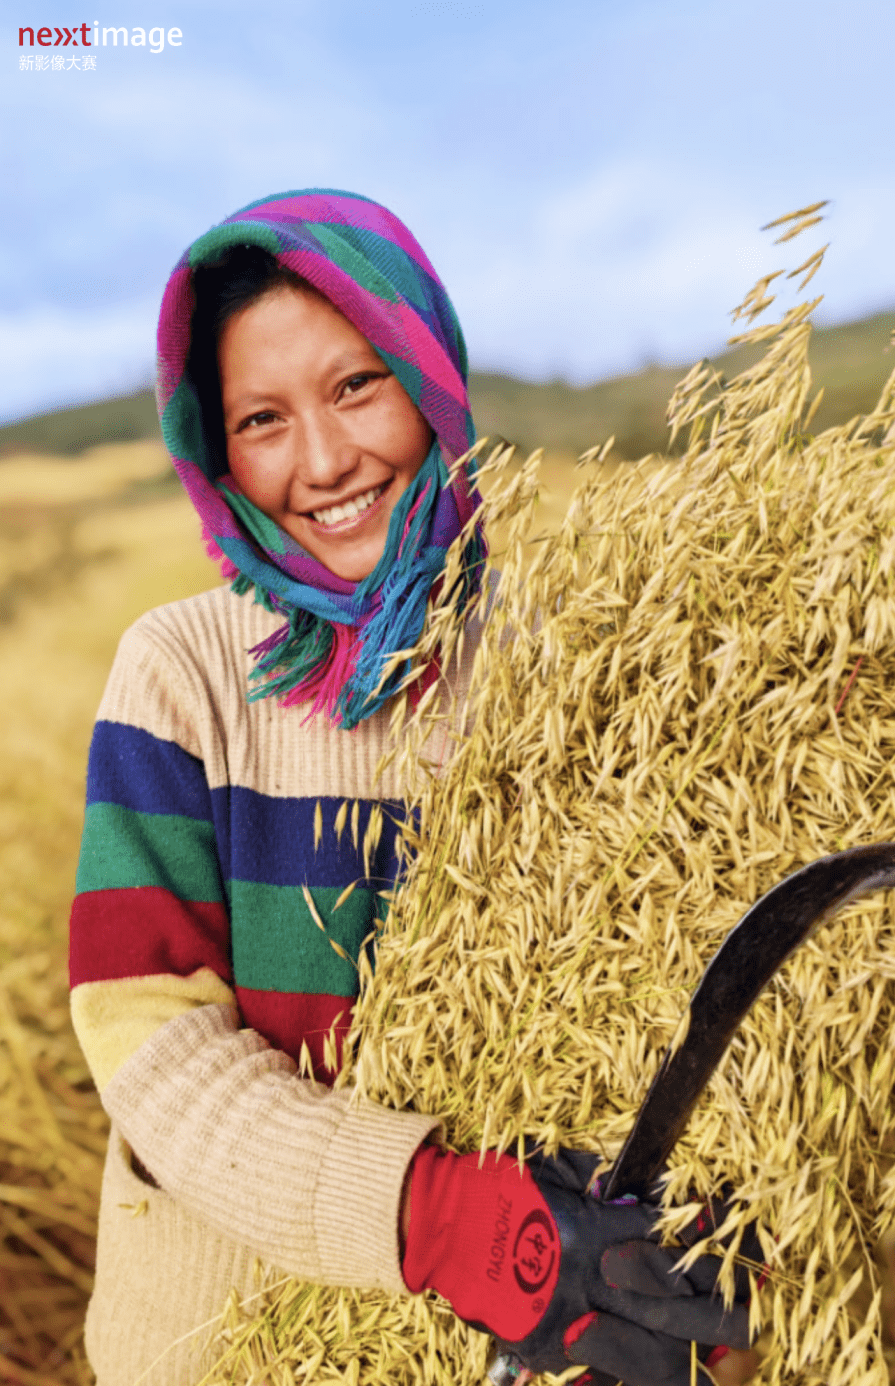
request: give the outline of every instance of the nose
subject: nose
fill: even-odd
[[[329,411],[311,407],[301,413],[297,421],[293,465],[293,480],[301,486],[315,491],[336,491],[355,468],[358,460],[346,433]]]

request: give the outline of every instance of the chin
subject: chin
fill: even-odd
[[[345,581],[360,582],[372,573],[384,549],[384,544],[378,554],[372,558],[361,555],[355,557],[320,554],[317,559],[335,576]]]
[[[334,540],[330,541],[301,522],[284,523],[285,516],[277,520],[306,551],[336,577],[344,581],[359,582],[370,575],[382,557],[386,544],[391,511],[375,531],[362,536],[357,535],[352,543],[339,543]]]
[[[351,548],[318,544],[314,556],[335,576],[345,581],[359,582],[370,575],[381,558],[385,548],[386,534]]]

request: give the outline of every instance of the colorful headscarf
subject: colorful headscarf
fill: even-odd
[[[450,478],[448,467],[472,446],[475,436],[468,403],[466,346],[453,307],[427,256],[403,224],[382,206],[357,195],[323,188],[283,193],[249,205],[194,242],[173,271],[162,301],[158,333],[158,405],[164,442],[202,522],[206,539],[237,592],[254,591],[256,600],[287,618],[283,627],[253,651],[257,661],[250,698],[275,695],[283,704],[312,700],[312,712],[327,711],[334,721],[349,729],[384,705],[409,668],[400,665],[379,688],[384,661],[395,651],[412,647],[422,631],[429,593],[444,566],[446,551],[480,505],[473,462]],[[370,342],[432,428],[436,437],[419,473],[394,505],[383,556],[370,576],[355,584],[335,576],[243,495],[228,474],[219,477],[204,429],[197,391],[186,370],[195,302],[192,274],[199,265],[214,265],[231,246],[259,246],[323,293]],[[464,551],[462,590],[455,597],[460,614],[478,589],[487,548],[478,524]]]

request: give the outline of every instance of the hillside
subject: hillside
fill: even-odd
[[[560,381],[534,383],[494,373],[472,372],[470,383],[471,402],[479,434],[496,435],[518,443],[525,451],[541,445],[555,452],[577,453],[614,434],[617,456],[631,458],[666,449],[665,406],[673,388],[688,366],[651,366],[635,374],[610,378],[582,388]],[[846,420],[869,409],[895,364],[895,353],[890,351],[895,311],[850,323],[814,329],[811,353],[815,387],[823,386],[826,394],[814,422],[817,430]],[[72,456],[96,445],[159,437],[152,392],[146,391],[30,418],[0,428],[0,457],[22,452]],[[728,378],[744,366],[748,358],[741,349],[716,355],[714,362]]]
[[[651,366],[636,374],[606,379],[588,387],[574,387],[562,382],[532,383],[494,374],[474,373],[469,384],[474,416],[480,434],[499,434],[529,449],[539,445],[555,451],[577,452],[615,435],[617,455],[630,458],[667,450],[666,405],[673,388],[692,363],[670,367]],[[895,310],[852,323],[814,329],[810,353],[815,390],[824,386],[824,397],[813,424],[817,431],[866,412],[878,398],[882,386],[895,366],[895,351],[890,350],[895,320]],[[743,347],[717,355],[711,360],[729,379],[752,359]]]

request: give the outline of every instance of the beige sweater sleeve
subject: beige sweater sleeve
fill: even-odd
[[[165,1024],[126,1061],[103,1092],[103,1103],[119,1130],[163,1189],[224,1235],[249,1247],[267,1262],[316,1283],[403,1291],[398,1242],[399,1203],[405,1174],[416,1148],[440,1126],[436,1118],[382,1108],[349,1089],[333,1090],[298,1077],[294,1062],[251,1030],[239,1029],[236,1010],[223,1004],[198,1008]]]

